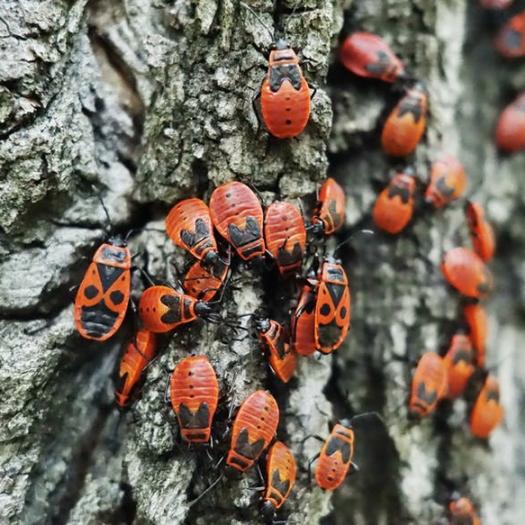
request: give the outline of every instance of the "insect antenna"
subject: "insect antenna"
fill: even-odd
[[[272,42],[275,42],[275,33],[271,31],[269,27],[265,24],[255,11],[249,6],[243,2],[241,0],[240,5],[252,13],[253,15],[257,20],[267,31],[271,38]]]
[[[336,246],[332,253],[335,258],[335,255],[341,247],[350,242],[355,236],[359,234],[362,235],[375,235],[375,231],[368,229],[362,229],[353,233],[343,241]]]
[[[193,500],[188,503],[188,507],[191,507],[201,499],[219,483],[224,477],[224,473],[220,473],[222,474],[213,482],[198,496]]]

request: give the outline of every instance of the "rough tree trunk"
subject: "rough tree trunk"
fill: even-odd
[[[524,325],[525,238],[521,226],[525,213],[524,156],[499,159],[490,141],[496,111],[524,81],[521,66],[500,64],[490,47],[490,22],[472,1],[460,0],[356,0],[343,5],[341,0],[249,0],[269,26],[280,28],[306,61],[307,78],[319,85],[308,130],[297,140],[279,142],[258,131],[250,100],[265,71],[270,37],[250,13],[240,8],[237,0],[25,0],[0,3],[0,323],[0,523],[189,523],[258,523],[257,494],[245,489],[260,483],[255,474],[223,483],[190,510],[188,503],[219,475],[209,457],[176,447],[176,422],[164,399],[168,370],[187,352],[206,352],[217,369],[227,401],[235,406],[255,387],[273,387],[282,408],[281,431],[304,467],[319,446],[314,441],[300,442],[308,434],[325,434],[329,411],[339,417],[371,409],[382,412],[388,431],[376,428],[361,437],[356,455],[362,471],[333,497],[309,486],[304,468],[288,508],[291,523],[333,523],[378,524],[435,523],[443,517],[443,487],[452,480],[478,503],[486,525],[525,523],[523,432],[524,362],[518,360]],[[505,426],[483,447],[466,431],[464,402],[437,419],[410,426],[404,406],[411,365],[392,358],[396,355],[414,359],[424,350],[441,349],[458,318],[458,297],[443,284],[437,267],[443,250],[468,240],[460,205],[422,216],[399,238],[356,239],[346,256],[353,295],[353,327],[347,342],[334,358],[301,360],[297,380],[287,389],[279,388],[270,377],[254,341],[231,342],[231,334],[218,327],[199,325],[177,332],[160,358],[150,368],[140,401],[122,418],[113,407],[111,379],[124,333],[104,345],[86,343],[73,330],[70,286],[77,284],[97,244],[104,238],[105,217],[96,194],[101,191],[116,230],[159,228],[170,204],[189,195],[207,196],[216,185],[235,178],[252,181],[267,200],[311,198],[317,183],[330,173],[346,186],[349,226],[368,226],[371,203],[392,169],[378,147],[377,128],[383,109],[395,99],[388,87],[354,78],[337,66],[334,52],[340,35],[358,27],[381,33],[430,89],[432,119],[425,143],[418,149],[415,162],[422,186],[427,176],[427,162],[442,150],[457,154],[469,169],[470,193],[487,205],[501,244],[494,266],[498,289],[488,306],[491,318],[489,364],[497,367],[507,414]],[[261,281],[261,271],[241,269],[225,299],[224,310],[232,314],[250,312],[263,305],[274,310],[280,291]],[[132,252],[148,253],[148,269],[161,278],[166,276],[166,258],[177,251],[161,232],[143,231],[131,241]],[[215,461],[224,451],[224,443],[212,452]]]

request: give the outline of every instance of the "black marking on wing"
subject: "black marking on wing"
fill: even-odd
[[[423,111],[422,108],[421,99],[418,97],[411,96],[407,96],[400,102],[398,116],[400,118],[407,114],[412,114],[415,124],[421,119]]]
[[[319,324],[318,329],[318,337],[320,345],[324,347],[333,347],[338,341],[341,335],[342,329],[336,324],[335,320],[328,324]]]
[[[118,313],[111,310],[105,305],[104,301],[100,301],[100,302],[90,307],[82,306],[80,318],[82,325],[90,337],[100,338],[109,332],[114,326],[118,316]]]
[[[274,489],[284,496],[288,491],[290,487],[290,480],[286,479],[282,480],[281,478],[279,469],[274,469],[272,475],[271,485],[273,489]]]
[[[240,247],[250,243],[261,238],[261,234],[257,220],[249,215],[246,220],[246,224],[245,229],[242,230],[234,224],[230,224],[228,228],[230,239],[232,244],[236,247]]]
[[[243,428],[240,433],[234,448],[235,452],[245,457],[253,460],[257,459],[262,452],[264,448],[265,443],[263,438],[258,439],[258,440],[251,444],[249,442],[249,433],[247,428]]]
[[[464,362],[468,364],[472,364],[473,360],[473,356],[471,351],[470,348],[466,347],[467,348],[459,348],[454,355],[452,359],[453,364],[457,364],[463,361]]]
[[[416,393],[418,398],[422,401],[426,402],[428,405],[432,405],[436,401],[437,397],[437,391],[434,389],[428,391],[425,384],[422,380],[417,387]]]
[[[351,448],[349,443],[337,437],[330,437],[326,449],[326,455],[331,456],[338,451],[341,452],[342,460],[345,464],[349,462],[351,458]]]
[[[113,303],[113,304],[118,305],[123,301],[125,297],[123,293],[118,290],[116,290],[112,292],[111,291],[110,298]]]
[[[332,222],[334,229],[338,229],[342,224],[343,220],[342,214],[337,213],[337,205],[336,200],[331,200],[328,205],[328,214]]]
[[[366,65],[365,69],[369,72],[375,75],[383,75],[383,73],[387,72],[393,68],[393,65],[389,55],[383,51],[379,51],[376,53],[377,59],[375,62],[370,63]]]
[[[273,66],[270,70],[270,76],[269,81],[271,92],[277,92],[285,80],[289,80],[294,89],[299,90],[301,87],[301,72],[298,65],[294,64],[289,65],[285,65]]]
[[[162,295],[159,301],[169,308],[168,312],[161,316],[161,321],[166,324],[172,324],[180,321],[180,298],[175,295]]]
[[[302,251],[301,247],[299,243],[295,243],[291,251],[285,249],[285,247],[280,247],[278,251],[278,262],[280,266],[290,266],[297,265],[301,262],[302,258]]]
[[[333,303],[336,309],[337,308],[344,293],[346,288],[346,286],[338,284],[326,283],[326,287],[328,290]]]
[[[118,278],[124,271],[124,269],[112,266],[107,265],[102,263],[97,263],[97,268],[100,278],[104,292],[108,290],[111,286]]]
[[[446,176],[442,176],[437,179],[436,184],[436,188],[441,195],[445,197],[449,197],[453,195],[454,191],[454,187],[451,187],[447,185],[447,180]]]
[[[206,221],[201,218],[197,218],[195,222],[195,232],[193,233],[185,229],[182,230],[180,236],[183,243],[190,248],[194,247],[195,245],[204,240],[208,240],[199,247],[200,252],[205,248],[211,246],[210,235],[210,231],[206,222]]]
[[[209,408],[207,403],[203,402],[195,413],[191,412],[189,408],[185,404],[180,404],[178,409],[180,418],[181,424],[184,429],[200,429],[207,428],[209,423]]]
[[[489,390],[487,394],[487,401],[493,400],[494,401],[498,403],[499,403],[500,398],[499,391],[494,389],[493,390]]]
[[[99,291],[96,286],[92,285],[90,285],[84,289],[84,293],[85,297],[89,299],[93,299],[99,292]]]
[[[411,194],[408,188],[394,184],[390,185],[387,193],[388,197],[392,199],[397,195],[403,203],[406,204],[409,202]]]

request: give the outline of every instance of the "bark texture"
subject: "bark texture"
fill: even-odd
[[[524,155],[499,158],[490,139],[497,111],[524,83],[523,66],[502,63],[490,47],[494,19],[466,0],[294,0],[250,0],[249,5],[300,50],[308,80],[319,86],[307,131],[296,140],[278,142],[259,129],[250,103],[265,71],[271,35],[235,0],[102,0],[4,1],[0,6],[0,393],[0,523],[79,523],[231,524],[260,522],[256,492],[246,490],[260,483],[255,473],[237,481],[222,481],[208,496],[190,508],[189,502],[220,475],[214,464],[228,445],[222,442],[212,451],[213,459],[178,446],[176,419],[163,399],[170,369],[189,352],[207,353],[220,378],[226,412],[258,387],[272,387],[281,405],[281,434],[300,457],[300,479],[283,515],[293,523],[380,524],[437,523],[444,518],[444,493],[452,484],[475,499],[486,525],[525,523],[524,444],[525,363],[520,357],[525,311]],[[372,240],[357,236],[344,254],[353,293],[353,325],[347,342],[333,358],[301,360],[297,378],[287,389],[275,385],[254,340],[233,341],[227,328],[199,324],[177,332],[149,370],[140,400],[123,416],[113,408],[111,380],[124,332],[103,345],[84,342],[73,329],[70,287],[78,283],[97,245],[104,239],[105,216],[97,195],[102,193],[116,231],[148,227],[132,239],[131,248],[158,278],[174,278],[169,256],[180,266],[183,258],[163,233],[156,232],[172,202],[191,195],[207,198],[214,186],[232,179],[252,181],[268,204],[277,198],[311,201],[317,183],[330,174],[346,186],[348,226],[369,226],[371,204],[393,168],[379,149],[378,131],[383,112],[396,98],[389,87],[355,78],[338,66],[335,51],[343,34],[362,28],[382,35],[430,90],[431,116],[429,130],[413,161],[422,188],[428,177],[427,163],[441,152],[455,153],[465,163],[470,179],[469,193],[485,205],[498,233],[499,249],[493,266],[498,289],[488,304],[491,322],[488,360],[501,380],[506,421],[485,446],[470,438],[466,424],[466,403],[460,402],[418,425],[408,424],[404,407],[411,370],[410,359],[445,346],[458,320],[459,299],[443,282],[438,267],[443,251],[468,240],[461,205],[418,216],[407,232],[394,239],[377,233]],[[301,444],[306,435],[327,433],[328,413],[341,417],[369,410],[380,411],[387,425],[364,428],[355,459],[362,469],[334,497],[308,485],[306,464],[319,448],[313,439]],[[256,269],[238,268],[223,307],[232,316],[262,308],[271,314],[282,307],[281,288]]]

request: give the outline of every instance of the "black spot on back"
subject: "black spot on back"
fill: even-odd
[[[189,408],[185,404],[180,404],[178,409],[179,413],[179,417],[183,428],[186,429],[202,429],[208,427],[209,417],[209,408],[207,403],[201,403],[198,409],[195,413],[191,412]]]
[[[241,229],[234,224],[230,224],[228,228],[231,243],[236,247],[240,247],[250,243],[257,240],[261,238],[261,234],[258,223],[256,219],[252,217],[247,217],[246,221],[246,225],[244,229]]]
[[[256,460],[262,452],[264,445],[264,439],[260,438],[250,445],[249,440],[249,433],[247,428],[243,428],[240,433],[236,443],[234,447],[235,452],[249,459]]]
[[[89,286],[85,288],[84,293],[85,297],[89,299],[93,299],[99,292],[99,290],[93,285],[89,285]]]
[[[116,305],[121,304],[125,297],[120,291],[116,290],[111,293],[110,296],[111,301]]]

